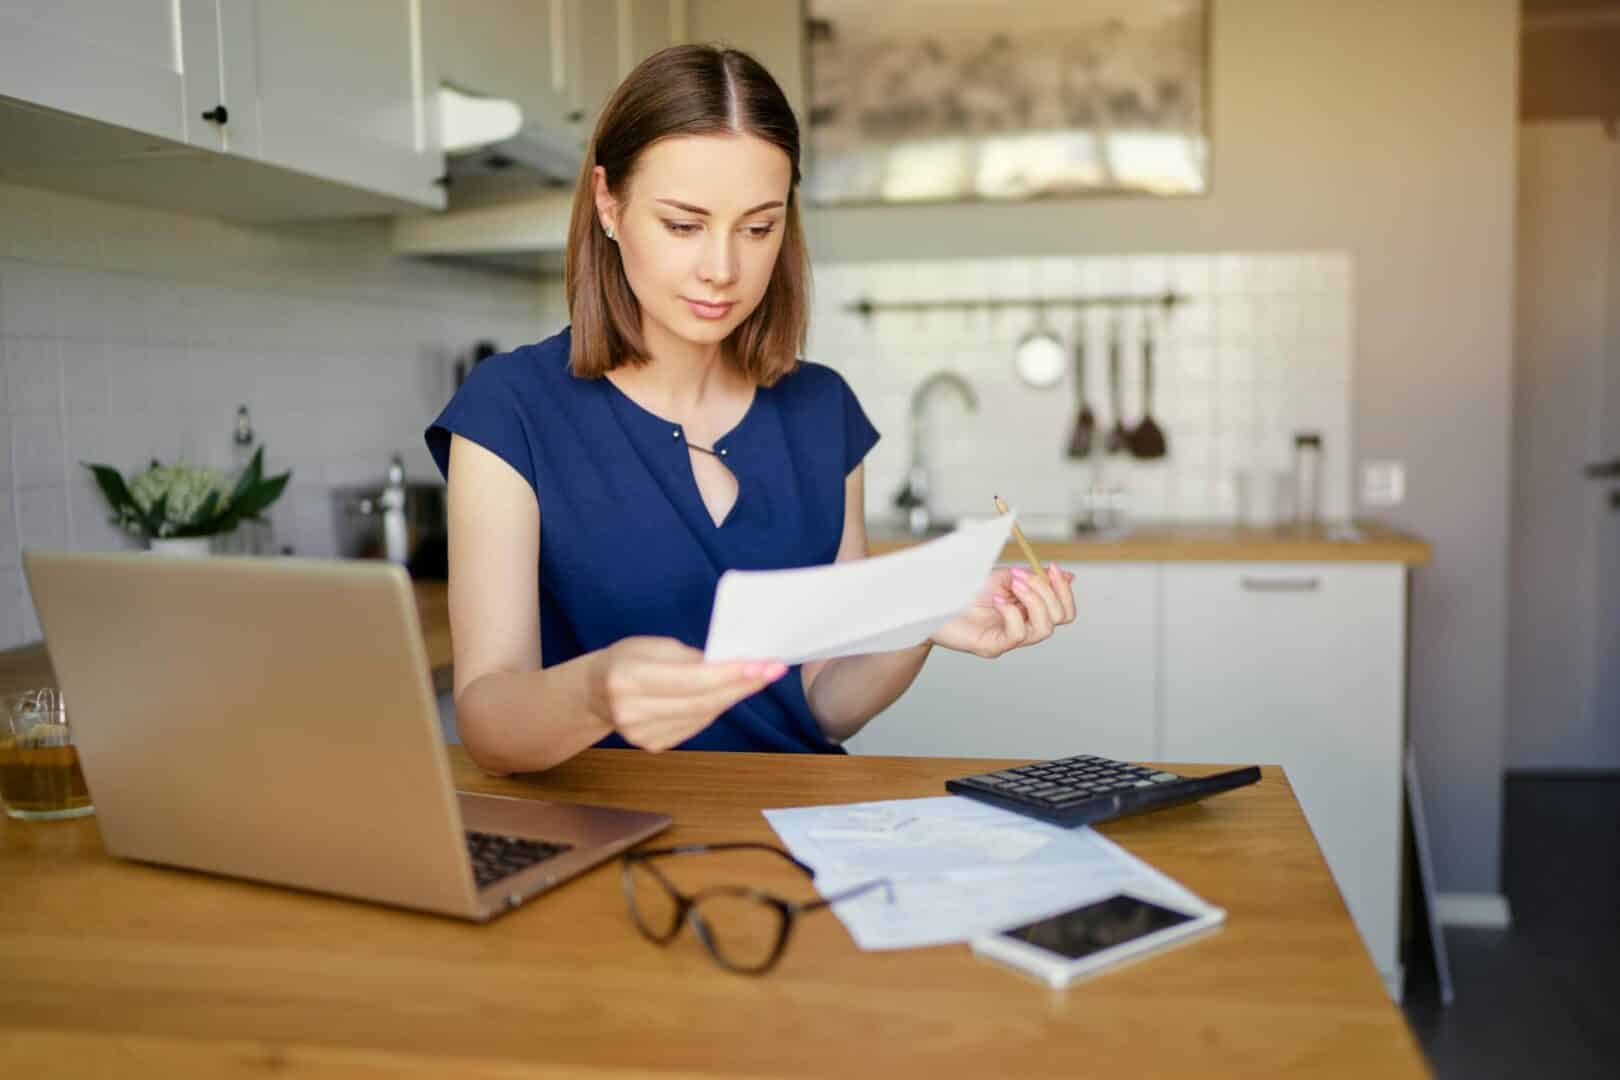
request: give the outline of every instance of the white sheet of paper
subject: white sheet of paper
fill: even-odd
[[[767,810],[763,813],[791,852],[816,870],[815,887],[824,896],[880,877],[890,880],[895,900],[889,904],[879,890],[840,903],[833,908],[860,948],[871,950],[926,946],[956,942],[1051,915],[1124,890],[1202,912],[1208,904],[1090,828],[1066,829],[955,796]]]
[[[705,651],[706,660],[775,660],[791,665],[813,660],[899,649],[919,644],[967,605],[985,581],[1007,541],[1015,515],[1009,514],[959,528],[945,536],[892,553],[848,562],[776,571],[726,571],[719,580]]]

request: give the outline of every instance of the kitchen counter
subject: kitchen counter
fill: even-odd
[[[413,582],[417,610],[430,666],[433,672],[436,692],[450,689],[452,655],[448,609],[448,588],[445,582]],[[0,652],[0,694],[57,685],[45,645],[41,642]]]
[[[1287,525],[1263,528],[1222,524],[1144,523],[1121,531],[1090,536],[1044,534],[1030,527],[1024,531],[1040,558],[1062,562],[1368,562],[1424,565],[1433,554],[1428,543],[1379,524],[1357,523],[1352,531],[1318,526],[1303,532]],[[920,542],[917,538],[875,524],[869,528],[869,552],[874,555],[900,550]],[[1023,554],[1015,543],[1008,543],[1001,560],[1023,562]]]
[[[1286,526],[1260,528],[1213,524],[1144,524],[1120,533],[1058,538],[1033,529],[1028,532],[1031,543],[1041,558],[1065,562],[1315,562],[1427,564],[1431,557],[1430,545],[1421,540],[1377,524],[1357,523],[1355,539],[1343,539],[1321,527],[1302,533]],[[414,581],[413,585],[422,632],[437,692],[450,689],[452,655],[446,582]],[[0,693],[57,684],[43,642],[0,652]],[[920,542],[916,538],[874,525],[869,531],[869,552],[874,555],[897,551]],[[1004,561],[1024,561],[1017,544],[1009,544],[1001,556]]]

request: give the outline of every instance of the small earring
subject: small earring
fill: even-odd
[[[606,239],[613,240],[615,236],[614,228],[610,225],[606,225],[604,228]]]

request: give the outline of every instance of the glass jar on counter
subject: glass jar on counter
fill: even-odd
[[[1322,510],[1322,438],[1319,432],[1299,432],[1294,436],[1291,481],[1291,520],[1298,530],[1307,531],[1320,525]]]

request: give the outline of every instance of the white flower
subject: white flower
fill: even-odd
[[[129,487],[131,497],[144,514],[163,497],[168,496],[164,508],[164,519],[159,528],[158,537],[170,537],[186,526],[198,524],[193,520],[211,492],[219,495],[213,511],[222,510],[229,503],[229,490],[224,476],[219,470],[202,467],[154,465],[133,479]],[[139,526],[126,521],[125,527],[138,532]]]

